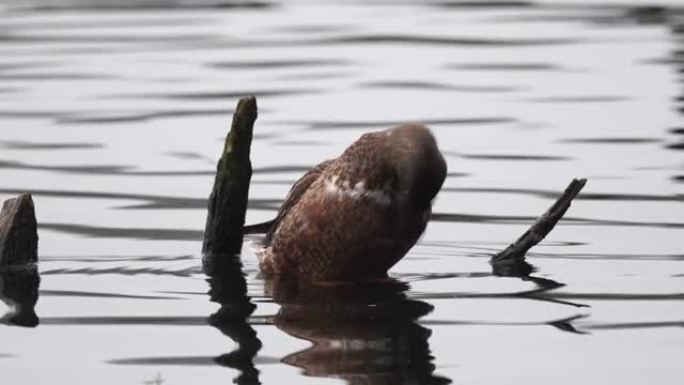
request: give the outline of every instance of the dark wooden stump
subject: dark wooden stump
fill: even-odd
[[[209,198],[208,213],[204,234],[203,251],[205,255],[231,255],[239,254],[241,250],[249,189],[252,172],[250,157],[250,150],[254,123],[257,117],[257,105],[255,96],[239,99],[233,118],[231,129],[226,138],[224,149],[218,164],[213,190]]]
[[[37,224],[35,214],[34,205],[30,194],[22,194],[19,197],[5,201],[0,212],[0,268],[3,267],[36,263],[38,259],[37,252],[38,239],[37,230]]]

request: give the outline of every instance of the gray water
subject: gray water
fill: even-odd
[[[343,383],[360,384],[427,383],[680,384],[683,376],[684,330],[684,115],[684,7],[671,0],[667,8],[596,2],[398,3],[222,3],[218,1],[12,1],[0,6],[0,200],[28,191],[33,193],[39,223],[40,285],[34,272],[2,274],[4,303],[0,303],[0,378],[3,384],[108,384]],[[363,133],[414,120],[431,127],[448,162],[449,176],[434,206],[435,216],[420,242],[390,273],[398,282],[391,286],[308,290],[262,280],[252,250],[245,244],[241,266],[224,266],[209,280],[201,268],[201,238],[215,166],[238,97],[255,93],[260,107],[252,152],[254,171],[247,222],[270,220],[292,183],[310,166],[336,155]],[[497,277],[488,263],[491,254],[505,247],[548,207],[574,176],[590,180],[557,229],[528,255],[536,271],[528,277]]]

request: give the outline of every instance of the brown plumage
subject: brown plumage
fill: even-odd
[[[384,278],[388,270],[406,254],[424,231],[431,212],[431,203],[441,187],[446,175],[446,164],[430,131],[421,125],[409,124],[382,131],[365,134],[345,150],[341,156],[318,164],[295,183],[289,193],[265,239],[264,249],[259,252],[260,266],[265,275],[291,275],[310,281],[354,281]]]

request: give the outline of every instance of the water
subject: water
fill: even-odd
[[[311,4],[305,2],[235,6],[151,1],[25,1],[5,4],[0,23],[0,200],[31,190],[34,196],[40,229],[40,287],[33,272],[3,274],[3,293],[0,362],[3,383],[135,384],[140,383],[301,383],[543,383],[681,383],[684,334],[684,219],[682,81],[684,66],[684,9],[672,0],[667,8],[569,2],[501,3],[492,5],[372,3]],[[201,271],[201,238],[215,165],[238,96],[255,93],[260,107],[252,153],[254,168],[248,223],[270,219],[292,183],[311,165],[338,154],[362,133],[409,121],[423,121],[432,128],[447,159],[450,174],[435,205],[436,216],[419,244],[391,272],[398,282],[390,286],[309,290],[260,279],[253,252],[245,248],[241,266],[220,266],[211,280]],[[560,225],[528,256],[537,271],[526,279],[493,276],[488,257],[517,237],[575,176],[590,180]]]

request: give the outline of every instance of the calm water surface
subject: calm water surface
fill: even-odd
[[[197,6],[197,1],[10,1],[0,7],[0,199],[32,191],[40,227],[40,277],[33,271],[2,273],[0,360],[2,383],[109,384],[341,383],[368,384],[623,383],[680,384],[684,373],[684,115],[684,10],[671,0],[668,8],[550,2],[395,4],[250,3]],[[431,126],[448,161],[449,176],[435,206],[436,215],[419,244],[390,272],[397,281],[392,285],[314,289],[260,279],[253,253],[245,246],[241,266],[225,261],[207,276],[201,271],[201,234],[216,161],[238,97],[256,93],[260,107],[252,153],[254,172],[248,223],[271,219],[289,187],[309,166],[338,154],[362,133],[411,120]],[[555,231],[529,255],[536,271],[526,278],[496,277],[488,263],[489,256],[517,237],[576,175],[589,178],[588,185]]]

